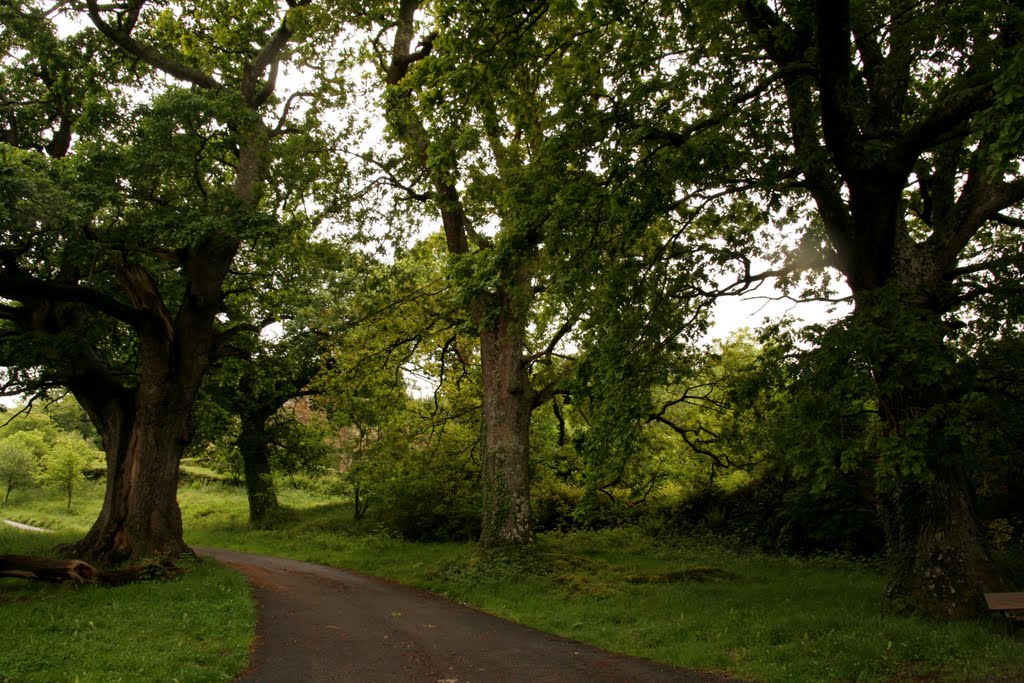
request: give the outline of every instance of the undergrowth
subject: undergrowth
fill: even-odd
[[[245,490],[203,478],[178,491],[189,543],[254,551],[355,569],[418,586],[527,625],[612,650],[689,668],[725,672],[753,681],[1024,681],[1024,643],[1008,638],[999,624],[988,621],[942,624],[887,613],[882,605],[883,575],[872,562],[831,555],[801,558],[784,557],[720,543],[711,535],[652,537],[635,528],[542,533],[529,548],[484,552],[472,543],[410,543],[372,524],[354,522],[348,504],[304,488],[280,487],[282,509],[270,529],[248,529]],[[16,681],[214,680],[231,676],[245,666],[253,625],[253,607],[242,579],[233,572],[203,561],[184,577],[117,588],[44,586],[8,579],[0,581],[0,647],[5,675]],[[0,553],[39,554],[79,537],[93,520],[89,510],[98,510],[103,488],[99,484],[84,488],[72,516],[65,514],[41,489],[2,510],[7,517],[55,529],[47,536],[0,528]]]

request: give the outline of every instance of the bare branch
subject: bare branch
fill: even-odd
[[[995,214],[993,217],[994,220],[1010,227],[1020,228],[1024,229],[1024,219],[1011,216],[1001,212]]]
[[[286,131],[285,125],[290,114],[292,107],[297,99],[308,97],[314,97],[315,93],[308,91],[300,91],[290,94],[284,104],[282,113],[275,127],[271,132],[271,136],[278,135]]]
[[[717,435],[701,426],[694,429],[681,426],[676,424],[662,415],[652,415],[648,417],[648,422],[657,422],[665,425],[677,433],[694,452],[709,458],[718,466],[725,468],[733,465],[727,456],[717,454],[707,448],[708,444],[714,443],[717,439]],[[705,432],[713,437],[709,440],[703,440],[699,438]]]

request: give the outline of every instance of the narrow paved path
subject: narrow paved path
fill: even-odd
[[[559,682],[624,682],[651,683],[673,681],[697,682],[735,680],[615,654],[512,623],[418,590],[353,572],[291,560],[218,549],[195,548],[199,552],[243,571],[253,588],[258,610],[257,637],[249,669],[237,680],[272,683],[426,681],[437,683]]]
[[[21,530],[42,533],[51,533],[53,530],[28,525],[11,520],[3,519],[2,521],[6,524]]]

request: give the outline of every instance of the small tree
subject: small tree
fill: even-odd
[[[41,435],[34,431],[25,431],[15,433],[0,440],[0,482],[5,488],[4,504],[8,502],[10,492],[16,487],[26,486],[32,482],[39,465],[39,456],[45,449],[45,443]]]
[[[43,469],[38,476],[38,480],[45,485],[63,488],[67,493],[67,510],[71,509],[73,489],[84,481],[83,469],[94,459],[102,455],[80,435],[68,433],[60,436],[51,448],[43,457]]]

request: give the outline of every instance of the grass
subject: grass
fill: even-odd
[[[93,586],[53,585],[14,579],[0,580],[0,683],[24,683],[148,681],[207,681],[230,680],[247,665],[256,612],[243,576],[211,561],[194,562],[188,573],[171,580],[142,582],[114,588]],[[90,483],[85,486],[68,514],[58,492],[36,489],[12,493],[8,506],[0,506],[0,516],[52,529],[52,534],[29,533],[0,524],[0,554],[54,555],[54,545],[80,539],[97,514],[103,494],[102,484]]]
[[[201,478],[179,490],[188,542],[266,553],[351,568],[419,586],[520,622],[612,650],[693,668],[726,672],[754,681],[1024,681],[1024,643],[1007,638],[998,626],[985,621],[943,625],[885,613],[880,601],[884,580],[873,566],[837,558],[793,559],[732,550],[706,540],[655,541],[632,529],[542,535],[533,550],[484,555],[472,543],[412,544],[352,522],[349,506],[285,486],[278,491],[285,509],[273,530],[248,529],[244,490]],[[0,680],[21,681],[214,680],[229,678],[244,666],[252,630],[252,604],[237,574],[205,562],[180,579],[109,589],[44,586],[0,580]],[[77,499],[75,516],[64,513],[57,493],[40,490],[12,494],[11,504],[0,509],[6,517],[56,529],[47,537],[0,528],[0,552],[29,552],[82,535],[98,508],[103,489],[92,483]]]
[[[213,486],[183,489],[180,494],[189,542],[267,553],[360,570],[425,588],[530,626],[621,652],[692,668],[726,672],[755,681],[866,681],[921,680],[962,681],[1024,680],[1024,644],[1007,638],[999,627],[987,621],[940,625],[916,618],[885,613],[881,601],[884,579],[873,566],[836,558],[803,560],[732,551],[710,542],[690,539],[669,544],[653,540],[632,529],[542,535],[533,551],[482,556],[472,544],[415,544],[353,525],[349,509],[285,487],[279,492],[286,511],[274,530],[249,530],[245,523],[245,499],[241,490]]]
[[[87,481],[73,491],[71,511],[67,510],[67,500],[64,492],[58,489],[34,487],[13,490],[6,504],[0,503],[0,514],[3,518],[56,531],[64,531],[79,535],[83,535],[99,513],[102,503],[104,485],[102,481]]]

